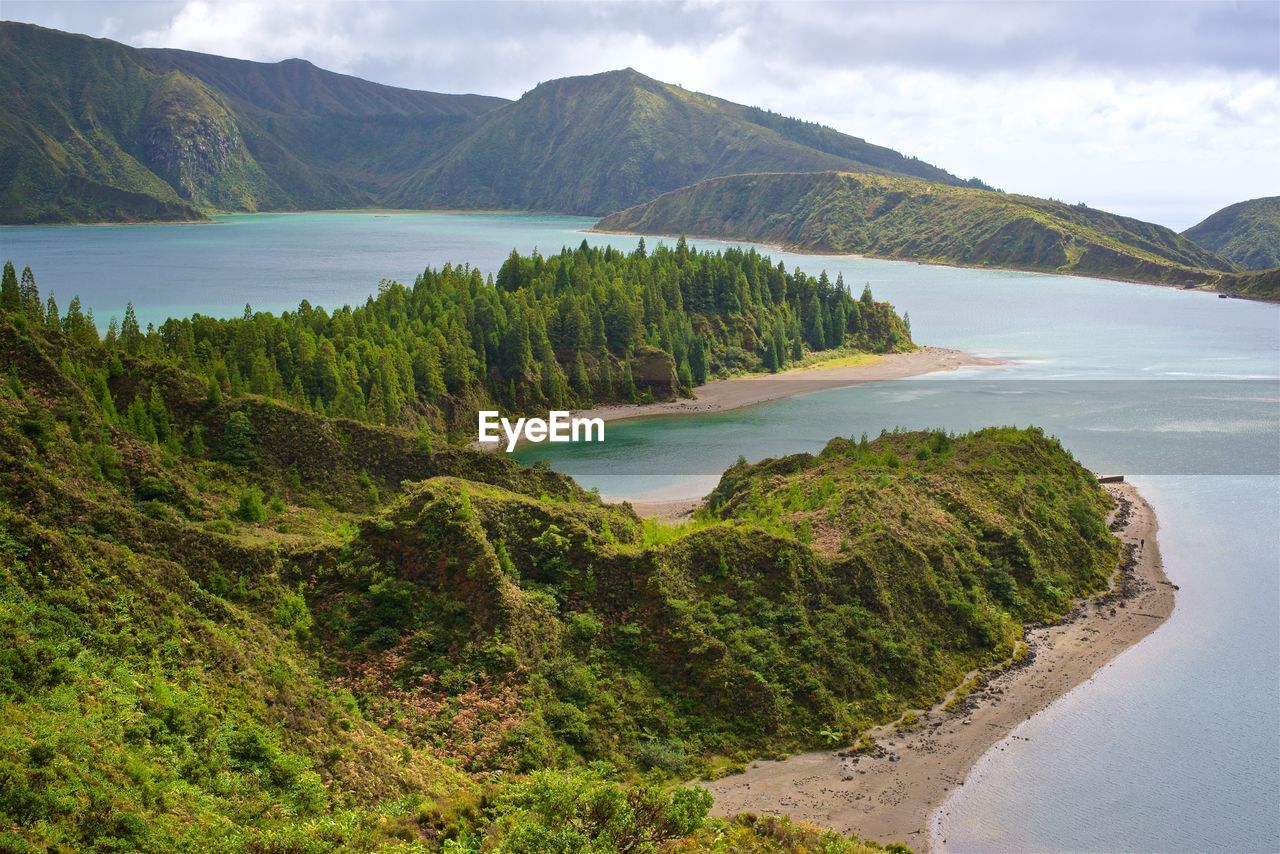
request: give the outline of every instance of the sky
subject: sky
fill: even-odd
[[[670,83],[824,124],[1007,190],[1077,202],[1183,229],[1227,204],[1280,192],[1280,0],[1257,2],[714,2],[410,2],[406,0],[276,0],[269,2],[190,0],[3,1],[0,16],[140,46],[179,48],[262,61],[301,57],[329,69],[408,88],[517,97],[543,80],[628,67]]]

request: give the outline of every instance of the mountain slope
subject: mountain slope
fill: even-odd
[[[508,102],[493,96],[444,94],[391,87],[321,69],[304,60],[290,59],[272,65],[176,50],[150,49],[140,52],[156,64],[194,77],[223,94],[237,112],[255,155],[272,169],[291,172],[308,171],[333,176],[351,197],[326,204],[322,196],[298,204],[311,207],[378,204],[385,189],[447,152],[470,128],[472,119]]]
[[[381,206],[607,213],[708,177],[753,171],[844,170],[910,175],[951,184],[960,180],[939,168],[824,127],[670,86],[628,70],[543,83],[515,103],[492,97],[411,91],[322,70],[300,59],[268,64],[167,49],[135,49],[113,42],[10,22],[0,23],[0,48],[8,59],[0,68],[0,222],[196,219],[202,212]]]
[[[854,253],[967,265],[982,265],[1191,285],[1214,281],[1219,274],[1205,271],[1231,269],[1231,264],[1167,228],[1081,206],[967,187],[949,186],[909,178],[830,172],[740,175],[714,179],[663,195],[651,202],[605,217],[596,226],[599,230],[708,236],[777,243],[809,251]]]
[[[0,65],[0,222],[149,218],[154,219],[186,219],[200,216],[193,206],[144,164],[142,145],[144,112],[163,78],[137,62],[133,51],[123,45],[62,34],[40,28],[6,23],[0,25],[0,50],[6,58]]]
[[[0,49],[7,59],[0,66],[0,222],[80,221],[200,218],[202,211],[353,207],[374,204],[381,189],[445,151],[472,118],[502,103],[503,99],[408,91],[328,72],[296,59],[270,65],[168,50],[138,50],[113,42],[18,23],[0,23]]]
[[[1219,210],[1198,224],[1183,232],[1184,236],[1204,247],[1227,258],[1246,270],[1262,270],[1280,267],[1280,195],[1241,202]]]
[[[936,181],[960,183],[945,171],[853,137],[653,80],[630,69],[543,83],[516,102],[495,110],[480,120],[475,130],[435,165],[407,180],[388,195],[388,203],[396,207],[423,208],[441,207],[541,210],[583,214],[605,214],[708,177],[754,171],[814,171],[832,169],[908,174]]]

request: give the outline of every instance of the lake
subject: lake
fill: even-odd
[[[1280,306],[1171,289],[1076,278],[770,252],[807,271],[838,273],[857,291],[864,282],[909,315],[916,340],[1005,359],[1000,367],[815,393],[715,416],[651,419],[609,424],[603,445],[539,446],[520,454],[526,460],[542,458],[607,496],[658,498],[704,494],[732,461],[818,449],[830,438],[895,428],[941,427],[958,432],[989,424],[1040,424],[1095,470],[1125,474],[1143,490],[1159,514],[1167,574],[1182,588],[1172,620],[1065,698],[1027,723],[997,760],[990,753],[946,806],[942,832],[954,850],[1280,850]],[[333,214],[230,215],[210,224],[0,228],[0,255],[32,266],[43,294],[54,289],[62,306],[77,292],[103,323],[132,299],[143,324],[192,311],[238,316],[246,303],[265,310],[362,302],[384,277],[407,281],[427,266],[466,262],[493,273],[511,249],[552,251],[582,241],[633,248],[635,238],[581,234],[588,219],[499,214]]]

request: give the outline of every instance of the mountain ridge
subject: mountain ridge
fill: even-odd
[[[658,81],[630,68],[544,82],[520,98],[481,117],[474,132],[433,166],[390,194],[389,201],[400,207],[514,208],[600,215],[709,177],[748,172],[790,163],[790,171],[819,171],[834,168],[893,173],[905,172],[941,182],[960,183],[960,179],[943,170],[830,129],[776,116],[780,129],[763,124],[760,117],[774,114]],[[822,135],[827,151],[797,140],[801,128]]]
[[[971,671],[1018,656],[1022,624],[1061,617],[1078,597],[1106,587],[1122,554],[1105,526],[1111,505],[1092,474],[1039,429],[991,428],[971,434],[886,433],[874,441],[835,439],[821,452],[735,465],[724,475],[706,514],[679,528],[641,521],[627,504],[607,504],[559,472],[431,440],[433,430],[368,424],[206,382],[155,332],[126,328],[103,341],[77,312],[41,311],[34,283],[17,304],[0,300],[0,473],[0,674],[8,724],[0,729],[0,850],[375,850],[616,851],[804,851],[865,853],[878,848],[783,822],[707,818],[710,798],[678,782],[725,772],[765,755],[844,742],[946,693]],[[250,334],[224,346],[266,347],[269,340]]]
[[[763,173],[710,179],[601,219],[594,228],[602,231],[695,235],[711,238],[752,240],[805,251],[849,253],[968,266],[984,266],[1097,276],[1188,286],[1214,284],[1235,266],[1165,227],[1082,206],[970,187],[948,186],[907,178],[836,172],[818,173]]]
[[[0,75],[0,223],[200,219],[212,211],[298,210],[370,206],[385,188],[452,143],[459,126],[505,100],[474,95],[454,95],[398,89],[319,69],[303,59],[269,64],[166,49],[137,49],[111,41],[23,24],[1,22],[0,45],[8,58]]]
[[[844,133],[663,83],[629,69],[544,82],[516,101],[474,94],[452,95],[392,87],[325,70],[301,58],[262,63],[170,49],[143,48],[5,21],[0,24],[0,46],[11,59],[0,72],[0,223],[199,218],[210,212],[381,207],[529,210],[602,215],[710,176],[765,169],[843,169],[908,174],[949,183],[962,183],[946,171]]]

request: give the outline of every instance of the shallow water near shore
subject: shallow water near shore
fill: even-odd
[[[1276,477],[1140,477],[1138,487],[1159,511],[1166,573],[1181,589],[1170,621],[1100,671],[1094,678],[1024,724],[998,755],[988,753],[941,810],[942,849],[959,852],[1009,850],[1276,851],[1277,738],[1280,733],[1276,664],[1280,591],[1276,540],[1278,483]],[[1204,508],[1214,508],[1214,517],[1206,520]]]
[[[820,449],[828,439],[901,427],[940,427],[959,432],[990,424],[1038,424],[1057,436],[1089,467],[1133,478],[1157,511],[1167,573],[1182,588],[1170,622],[1022,728],[1029,739],[986,758],[946,807],[941,833],[952,850],[1280,850],[1280,458],[1280,306],[1163,288],[1066,277],[767,252],[790,266],[840,273],[856,292],[864,282],[909,314],[917,341],[1010,360],[1008,365],[814,393],[728,413],[610,423],[603,445],[539,446],[520,452],[523,460],[544,459],[608,496],[658,498],[705,494],[733,460]],[[144,324],[195,311],[236,316],[247,302],[260,309],[293,308],[302,298],[323,306],[363,302],[382,278],[409,280],[425,266],[468,262],[493,273],[511,249],[552,251],[583,241],[632,249],[635,238],[581,233],[581,218],[472,214],[299,214],[226,217],[211,225],[0,228],[0,255],[33,267],[43,294],[54,289],[62,306],[77,292],[103,322],[132,299]]]

